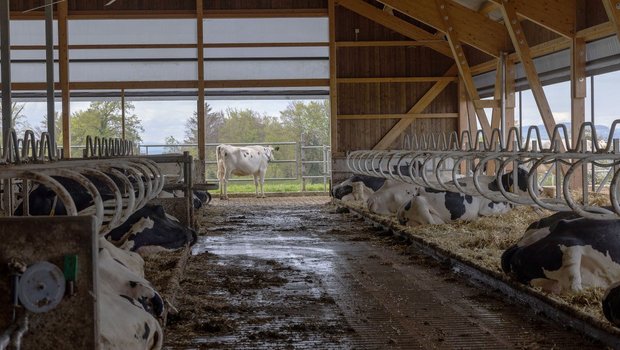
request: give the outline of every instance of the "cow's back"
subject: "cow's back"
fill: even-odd
[[[260,170],[265,168],[267,163],[261,150],[259,150],[254,147],[238,147],[225,145],[220,148],[219,152],[219,156],[224,166],[225,171],[229,174],[240,176],[254,175],[257,174]]]

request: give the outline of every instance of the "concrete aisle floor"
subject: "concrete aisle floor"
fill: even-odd
[[[416,253],[400,242],[350,214],[336,212],[335,208],[325,204],[329,199],[325,197],[269,198],[262,200],[242,198],[214,202],[202,220],[203,228],[181,285],[183,292],[179,299],[180,313],[172,318],[166,332],[167,349],[213,348],[228,349],[517,349],[585,349],[602,347],[577,334],[534,314],[526,308],[505,303],[501,294],[485,291],[469,284],[434,260]]]

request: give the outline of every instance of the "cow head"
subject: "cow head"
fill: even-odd
[[[169,250],[181,248],[187,244],[192,245],[196,242],[197,237],[195,231],[183,225],[166,214],[161,205],[146,205],[128,218],[126,222],[109,232],[107,236],[111,241],[117,245],[122,245],[129,250],[147,254],[158,249],[164,249]]]
[[[605,316],[610,322],[616,326],[620,327],[620,283],[613,283],[607,290],[604,297],[602,302],[603,312]]]
[[[345,195],[353,193],[353,183],[357,182],[361,182],[367,187],[374,192],[376,191],[384,185],[386,178],[381,178],[362,175],[353,175],[348,179],[337,185],[332,188],[332,196],[338,199],[342,199]]]
[[[264,153],[269,163],[270,162],[274,160],[275,160],[273,153],[275,151],[279,150],[279,147],[274,148],[270,146],[266,146],[268,147],[263,147]]]
[[[517,169],[517,182],[518,188],[517,192],[527,192],[527,185],[528,171],[520,165]],[[502,184],[505,191],[510,192],[515,184],[514,177],[514,173],[511,171],[501,176]],[[497,179],[488,184],[488,189],[492,191],[499,191],[499,185]]]

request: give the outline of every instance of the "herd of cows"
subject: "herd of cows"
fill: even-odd
[[[143,256],[163,251],[175,250],[195,243],[197,235],[194,230],[182,224],[174,217],[166,213],[161,205],[146,204],[128,217],[121,225],[117,226],[99,238],[98,264],[99,342],[102,349],[161,349],[163,345],[163,332],[160,323],[167,305],[162,297],[145,277]],[[67,211],[62,202],[53,191],[42,185],[35,185],[29,196],[29,214],[34,216],[41,215],[65,215]],[[72,179],[54,176],[70,194],[79,212],[87,211],[93,204],[93,197],[87,189]],[[105,204],[115,197],[111,190],[95,178],[90,178]],[[199,207],[205,204],[209,197],[206,193],[194,192],[194,206]],[[105,173],[122,189],[122,182],[111,173]],[[22,201],[15,211],[15,215],[20,216],[24,210]],[[163,193],[163,198],[172,195]]]
[[[616,326],[620,326],[620,220],[594,220],[581,217],[571,212],[559,212],[531,224],[518,242],[503,252],[501,259],[501,269],[521,283],[542,288],[545,292],[560,294],[578,292],[586,288],[594,287],[607,288],[602,304],[605,316]],[[444,224],[459,220],[471,221],[482,216],[491,216],[506,213],[513,208],[513,204],[493,201],[481,196],[473,196],[455,192],[440,191],[394,180],[362,175],[354,175],[332,188],[332,195],[339,200],[361,202],[370,212],[381,215],[394,216],[401,225],[411,226]],[[517,173],[517,191],[526,191],[527,172],[522,168]],[[494,176],[486,179],[478,180],[491,191],[500,191]],[[501,183],[508,192],[515,183],[512,172],[503,176]],[[460,186],[472,186],[472,178],[459,178]]]
[[[143,256],[166,250],[178,249],[196,243],[196,232],[165,212],[163,206],[146,204],[99,238],[98,269],[100,346],[107,349],[161,349],[163,345],[163,333],[160,322],[169,305],[145,278]],[[603,303],[604,314],[614,324],[620,327],[620,220],[594,220],[582,218],[571,212],[561,212],[532,223],[519,241],[505,251],[501,257],[501,269],[518,281],[554,293],[569,293],[592,287],[608,288]],[[493,201],[483,197],[433,189],[383,178],[355,175],[332,188],[332,196],[342,201],[356,201],[364,203],[370,212],[382,215],[394,216],[400,224],[410,226],[443,224],[459,220],[472,221],[479,217],[503,214],[511,210],[513,204]],[[262,187],[268,163],[273,160],[274,148],[261,146],[239,147],[221,145],[217,147],[218,171],[222,198],[227,198],[226,184],[230,175],[254,175],[257,196],[264,196]],[[51,189],[39,184],[29,194],[28,215],[65,215],[67,210]],[[478,178],[478,183],[492,191],[499,191],[500,183],[506,191],[527,191],[526,184],[527,172],[520,168],[516,171],[504,175],[499,184],[495,177]],[[94,199],[89,189],[69,178],[53,176],[70,194],[79,212],[85,213],[92,207]],[[95,178],[88,178],[96,187],[104,204],[115,198],[110,188]],[[194,206],[198,208],[208,203],[210,194],[202,192],[194,192]],[[460,187],[474,186],[471,178],[463,177],[457,180]],[[124,184],[112,173],[105,173],[122,189]],[[24,211],[23,201],[13,213],[17,216],[22,215]],[[160,197],[171,197],[177,194],[161,192]]]

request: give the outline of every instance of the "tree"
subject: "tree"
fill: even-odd
[[[55,128],[55,137],[57,145],[62,145],[62,125],[61,114],[57,111],[54,112]],[[47,124],[47,116],[44,116],[40,122],[39,125],[34,127],[34,132],[37,138],[40,138],[42,133],[48,131]]]
[[[171,135],[165,138],[165,144],[167,145],[164,149],[164,153],[181,153],[181,150],[179,146],[178,147],[179,141],[174,138],[175,137]]]
[[[13,101],[11,108],[11,127],[16,131],[18,138],[22,138],[24,136],[24,132],[28,129],[30,129],[30,126],[26,119],[26,117],[23,113],[23,109],[25,108],[25,103],[20,104]],[[3,133],[0,133],[0,145],[4,145],[2,137],[3,137]],[[1,103],[0,105],[0,111],[1,109]]]
[[[294,101],[289,104],[285,110],[280,112],[280,118],[285,129],[289,130],[292,140],[301,139],[305,145],[319,145],[330,144],[330,133],[329,122],[330,110],[328,100],[319,102],[313,101],[307,104],[301,101]]]
[[[219,138],[219,142],[232,143],[245,143],[264,142],[265,138],[265,128],[264,117],[259,113],[249,109],[240,110],[228,108],[226,111],[225,121],[220,130]]]
[[[217,143],[219,138],[219,133],[221,128],[224,123],[224,114],[221,112],[212,112],[212,108],[206,102],[204,106],[205,120],[205,137],[206,143]],[[194,112],[192,116],[186,121],[185,128],[186,126],[184,142],[190,144],[198,144],[198,119],[197,112]]]
[[[72,130],[71,135],[71,143],[74,145],[84,145],[87,135],[96,136],[107,138],[111,137],[119,139],[122,135],[122,109],[120,101],[105,101],[101,102],[91,102],[88,109],[73,113],[71,117]],[[136,114],[130,113],[136,108],[130,103],[125,103],[125,122],[126,138],[137,143],[142,141],[141,134],[144,130],[138,117]]]

